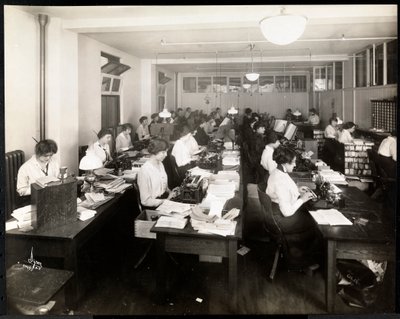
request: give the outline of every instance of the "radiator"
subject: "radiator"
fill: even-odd
[[[10,218],[12,212],[17,206],[19,196],[16,190],[17,182],[17,177],[18,171],[20,167],[24,162],[24,152],[20,150],[9,152],[5,154],[5,177],[6,199],[5,203],[6,213],[6,219]]]

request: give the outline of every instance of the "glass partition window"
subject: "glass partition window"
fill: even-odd
[[[211,77],[198,77],[198,93],[211,93]]]
[[[183,80],[183,93],[196,93],[197,89],[196,88],[196,77],[184,77]]]
[[[335,71],[335,90],[342,89],[343,87],[343,62],[336,62],[334,63]]]
[[[327,87],[326,84],[326,76],[325,67],[315,67],[314,70],[314,81],[313,85],[314,91],[325,91]]]
[[[227,77],[213,77],[213,92],[216,93],[227,93]]]
[[[291,78],[292,92],[307,92],[307,77],[304,75],[293,75]]]
[[[275,79],[275,87],[277,92],[290,92],[290,76],[276,76]]]
[[[328,65],[327,66],[327,90],[333,90],[333,63]]]
[[[397,64],[397,40],[394,40],[387,43],[387,84],[393,84],[397,83],[397,71],[398,73]]]
[[[356,77],[356,87],[365,87],[367,83],[367,71],[366,73],[367,67],[367,55],[366,51],[363,51],[356,54],[355,62],[356,64],[356,73],[355,71]]]
[[[259,87],[260,93],[274,92],[274,76],[260,76],[259,79]]]
[[[383,44],[379,44],[381,45],[377,45],[375,51],[375,84],[378,85],[383,85],[383,60],[384,62],[383,55]]]
[[[229,80],[229,92],[241,92],[241,78],[239,77],[230,77]]]

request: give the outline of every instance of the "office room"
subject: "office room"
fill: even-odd
[[[399,289],[396,284],[397,130],[398,8],[395,4],[365,5],[326,5],[121,6],[54,6],[4,5],[4,153],[1,175],[5,191],[1,192],[4,212],[4,269],[2,313],[13,315],[213,315],[378,314],[398,312]]]

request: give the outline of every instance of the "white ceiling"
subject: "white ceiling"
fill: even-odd
[[[397,37],[397,5],[285,5],[286,13],[305,15],[308,20],[305,32],[297,42],[283,47],[266,42],[259,28],[259,21],[265,17],[279,14],[282,6],[270,5],[268,6],[97,6],[93,7],[17,6],[22,10],[34,14],[43,13],[53,17],[61,18],[64,28],[80,33],[140,58],[156,59],[158,63],[175,72],[215,72],[216,66],[220,64],[221,70],[232,71],[248,67],[250,60],[249,43],[255,43],[254,56],[254,67],[266,70],[274,66],[299,69],[322,64],[327,61],[337,61],[347,59],[349,55],[359,51],[371,44],[385,41],[384,37]],[[233,42],[240,43],[196,44],[200,42]],[[343,35],[347,40],[327,41],[331,39],[341,39]],[[353,38],[376,38],[361,40],[350,40]]]

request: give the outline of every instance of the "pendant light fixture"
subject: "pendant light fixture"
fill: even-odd
[[[259,73],[254,72],[253,67],[253,50],[255,46],[254,44],[250,44],[251,60],[251,72],[245,74],[246,78],[251,82],[257,81],[260,75]]]
[[[281,15],[265,18],[260,21],[260,26],[262,33],[266,39],[270,42],[274,44],[281,45],[287,45],[294,42],[300,38],[304,31],[306,26],[307,20],[306,16],[298,15],[291,15],[285,13],[285,8],[281,8]]]

